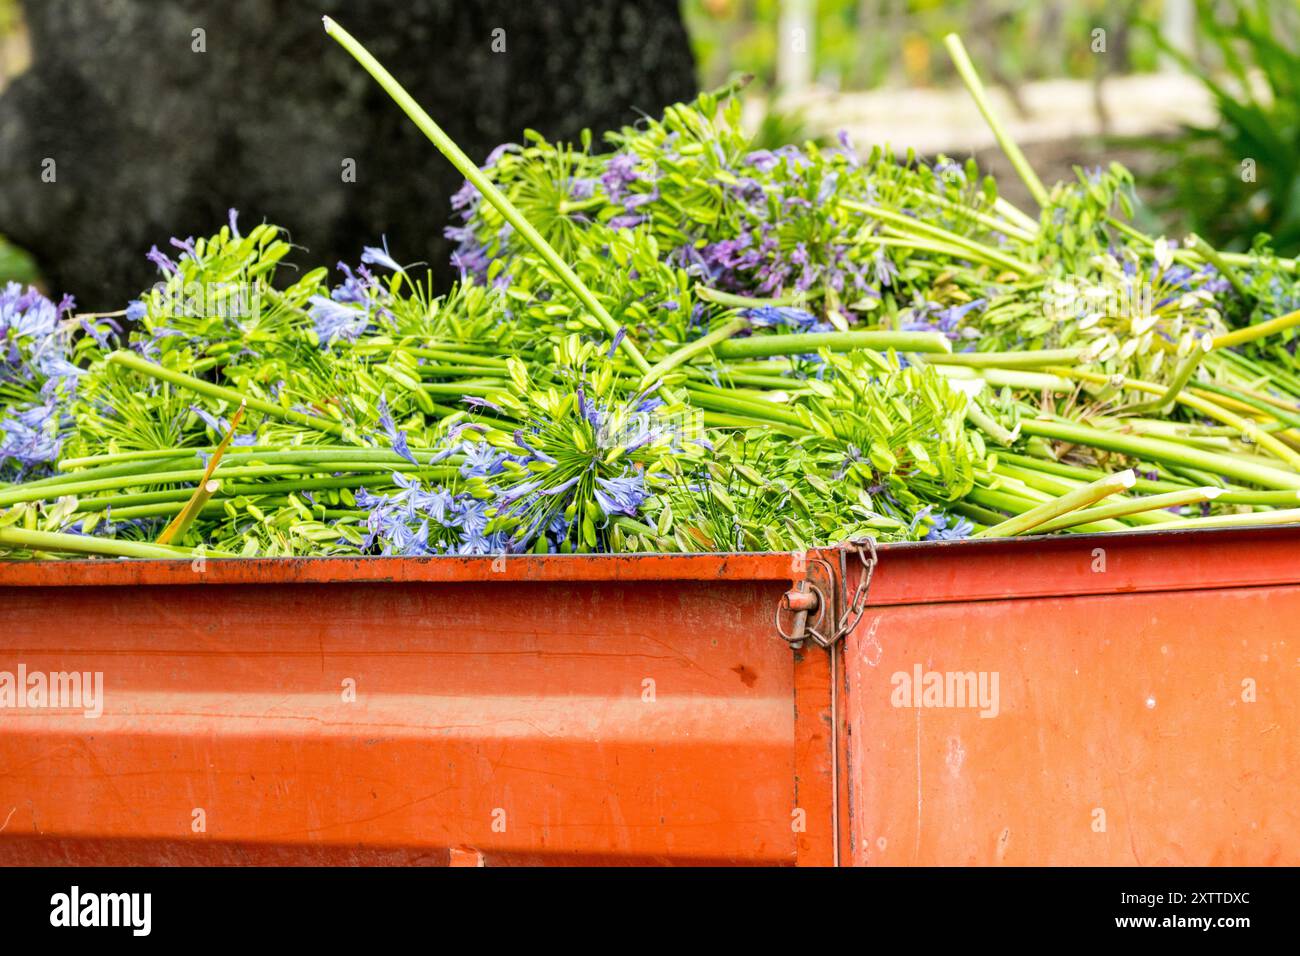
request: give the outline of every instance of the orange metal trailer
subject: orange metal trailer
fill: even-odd
[[[846,551],[749,555],[59,562],[0,564],[0,864],[131,864],[402,863],[455,864],[1300,864],[1300,531],[1262,528],[1246,532],[1151,533],[881,547],[860,618],[848,607],[868,566]],[[102,674],[102,713],[4,698],[20,672],[59,681]],[[795,649],[780,632],[806,638]]]

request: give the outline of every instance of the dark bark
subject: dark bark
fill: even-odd
[[[52,290],[76,294],[81,308],[116,309],[157,278],[143,256],[152,244],[217,230],[230,206],[241,210],[244,226],[265,219],[288,227],[306,265],[354,261],[362,248],[386,234],[395,258],[427,261],[446,279],[449,247],[441,235],[459,177],[377,86],[321,29],[320,14],[332,15],[366,44],[474,159],[531,127],[552,138],[574,138],[584,126],[603,132],[694,93],[694,62],[675,1],[663,0],[24,0],[34,63],[0,98],[0,232],[33,253]],[[193,30],[206,31],[206,53],[193,52]],[[55,160],[56,182],[41,182],[44,160]],[[343,182],[344,159],[356,161],[356,183]],[[504,30],[505,53],[492,50],[497,29]]]

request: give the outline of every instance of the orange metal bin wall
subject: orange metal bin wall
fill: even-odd
[[[852,838],[845,862],[878,865],[1263,865],[1300,863],[1300,533],[1273,531],[1097,536],[906,550],[884,556],[872,587],[873,605],[845,644],[847,753]],[[920,673],[998,678],[997,715],[979,716],[993,708],[921,705],[897,694],[919,667]],[[933,694],[930,703],[953,704],[948,695]]]
[[[812,645],[792,652],[772,623],[780,597],[804,566],[787,555],[236,561],[0,564],[0,672],[103,671],[104,715],[29,709],[0,709],[0,863],[693,863],[856,864],[1300,863],[1300,812],[1295,805],[1300,674],[1300,533],[1280,529],[882,547],[866,613],[833,657]],[[950,698],[900,699],[898,674],[997,676],[996,716]]]
[[[0,863],[628,863],[794,863],[802,853],[830,862],[831,805],[827,793],[805,795],[817,819],[797,827],[796,733],[827,739],[829,716],[816,728],[799,727],[794,703],[795,657],[772,630],[773,608],[791,578],[788,554],[753,558],[512,558],[494,566],[492,559],[210,562],[198,573],[187,563],[88,562],[0,567],[0,670],[104,672],[104,715],[31,710],[0,710]],[[829,743],[803,748],[802,759],[820,758],[828,781]],[[808,659],[828,700],[824,652]]]

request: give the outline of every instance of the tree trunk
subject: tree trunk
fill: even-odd
[[[297,260],[310,265],[356,260],[362,248],[386,234],[396,259],[427,262],[446,280],[449,245],[441,235],[459,177],[377,86],[321,29],[320,14],[331,14],[367,45],[473,158],[533,127],[551,138],[573,138],[587,125],[600,132],[694,94],[694,59],[674,0],[348,0],[114,0],[24,0],[33,64],[0,98],[0,232],[34,254],[53,291],[75,293],[82,308],[118,309],[157,278],[143,254],[173,236],[204,235],[221,227],[228,207],[239,207],[246,227],[264,219],[290,228],[294,242],[311,250]],[[355,167],[355,182],[345,181],[348,161]]]

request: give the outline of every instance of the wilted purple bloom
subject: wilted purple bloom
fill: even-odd
[[[238,222],[239,212],[234,208],[228,209],[228,222],[230,231],[232,236],[237,239],[242,237],[239,229]]]
[[[162,272],[168,275],[175,274],[178,270],[174,261],[154,245],[146,255],[146,258],[158,268]]]
[[[378,423],[384,434],[388,439],[392,450],[400,456],[414,464],[418,465],[418,461],[409,449],[406,434],[397,427],[388,408],[385,395],[381,395],[378,405]]]
[[[576,177],[570,180],[569,187],[569,195],[573,200],[582,201],[590,198],[594,195],[597,182],[597,179],[590,177]]]
[[[635,156],[625,152],[619,152],[609,159],[600,178],[610,200],[618,204],[622,201],[629,185],[640,180],[641,176],[636,168],[637,160]]]
[[[932,525],[925,536],[925,540],[954,540],[967,538],[974,532],[973,524],[965,517],[949,515],[943,512],[937,512],[931,518]]]
[[[626,335],[626,327],[620,326],[613,339],[607,352],[607,357],[611,357],[615,354]]]
[[[752,152],[745,157],[745,162],[749,165],[764,173],[770,172],[778,165],[779,161],[778,157],[772,151],[764,149]]]
[[[883,287],[888,287],[892,285],[893,281],[898,275],[898,271],[891,258],[887,255],[883,246],[878,248],[873,256],[873,263],[876,281]]]
[[[802,309],[784,306],[762,306],[743,311],[741,315],[756,327],[765,327],[788,326],[803,331],[811,331],[820,322],[815,315]]]
[[[851,166],[856,167],[860,165],[860,160],[857,152],[850,139],[848,132],[842,128],[837,135],[837,140],[839,144],[840,153],[847,158]]]
[[[833,172],[824,177],[819,187],[817,198],[818,204],[827,202],[835,191],[838,183],[838,175]]]
[[[57,402],[51,399],[44,404],[30,406],[24,409],[10,408],[7,416],[0,420],[0,465],[8,459],[16,461],[21,469],[30,469],[57,461],[62,442],[60,431],[61,419]]]
[[[647,496],[643,476],[634,473],[615,478],[596,477],[595,496],[599,505],[606,515],[621,514],[634,517]]]
[[[169,240],[171,245],[181,251],[192,260],[197,260],[198,257],[194,237],[189,237],[183,240],[174,237]]]
[[[328,348],[337,338],[353,343],[363,334],[369,325],[369,315],[353,307],[316,294],[309,299],[309,315],[313,322],[318,339],[322,348]]]
[[[519,428],[514,431],[514,437],[516,445],[522,448],[530,454],[536,459],[551,464],[557,464],[556,459],[549,455],[532,447],[524,436],[524,432]]]
[[[521,151],[521,145],[507,142],[500,144],[491,151],[481,169],[486,172],[495,166],[504,155],[511,152],[517,152]]]
[[[383,247],[364,247],[361,259],[361,263],[380,266],[395,272],[404,274],[404,268],[389,255],[386,239],[382,239]]]
[[[451,205],[453,210],[466,212],[474,206],[480,195],[476,187],[467,179],[451,197]]]
[[[610,219],[608,225],[614,229],[624,229],[633,228],[646,222],[646,217],[637,215],[620,215]]]
[[[464,396],[461,401],[465,404],[475,408],[486,408],[504,415],[505,413],[501,407],[486,399],[478,396]]]

